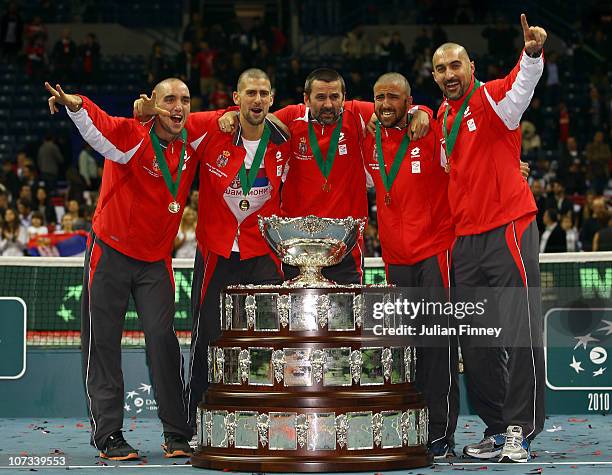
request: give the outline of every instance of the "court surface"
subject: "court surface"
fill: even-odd
[[[158,474],[175,473],[216,474],[224,472],[191,468],[187,459],[164,459],[160,446],[162,439],[160,422],[156,419],[126,419],[124,426],[126,440],[139,450],[143,457],[141,461],[123,462],[110,462],[99,458],[96,450],[89,445],[89,425],[86,419],[53,419],[5,418],[0,420],[2,439],[0,446],[0,474],[29,472],[57,473],[68,469],[79,474],[104,473],[108,470],[120,474],[135,473]],[[485,473],[526,474],[585,475],[612,474],[612,416],[596,415],[557,416],[547,418],[545,429],[532,444],[533,460],[526,464],[498,464],[460,457],[450,458],[431,467],[409,470],[383,472],[387,474],[456,474],[471,472]],[[481,439],[483,424],[475,416],[460,416],[456,434],[457,446],[460,450],[464,444]],[[25,458],[27,464],[28,457],[65,457],[66,465],[57,467],[31,466],[18,467],[14,465],[16,455]]]

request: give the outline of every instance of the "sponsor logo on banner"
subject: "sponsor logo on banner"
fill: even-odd
[[[152,388],[151,384],[141,383],[139,388],[126,392],[124,403],[124,410],[129,413],[139,414],[145,411],[157,411],[157,403],[153,396]]]
[[[545,315],[545,340],[546,376],[547,386],[554,390],[612,390],[612,376],[610,375],[612,359],[612,308],[553,308]]]

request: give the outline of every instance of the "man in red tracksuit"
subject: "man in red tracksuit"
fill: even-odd
[[[542,336],[542,320],[539,297],[538,232],[535,218],[537,209],[527,182],[521,177],[518,167],[521,143],[520,120],[530,101],[543,69],[543,46],[547,33],[541,28],[528,26],[526,18],[521,15],[525,47],[517,66],[505,78],[482,84],[474,78],[474,66],[463,47],[452,42],[440,46],[433,55],[433,78],[445,94],[445,99],[438,113],[438,121],[445,139],[446,154],[450,169],[448,196],[457,238],[452,251],[452,283],[458,290],[479,287],[494,287],[499,305],[499,316],[504,338],[498,347],[478,348],[474,338],[460,338],[471,403],[487,425],[484,438],[480,443],[466,446],[463,453],[478,458],[492,458],[499,455],[502,462],[526,462],[529,458],[529,442],[542,430],[544,419],[544,370]],[[523,289],[518,298],[516,288]]]
[[[189,382],[187,388],[189,422],[194,428],[197,406],[208,386],[208,368],[207,355],[208,345],[221,335],[220,321],[219,294],[227,285],[252,284],[279,284],[283,280],[280,265],[258,229],[258,215],[269,216],[280,212],[280,191],[282,175],[290,153],[289,136],[265,117],[273,101],[270,79],[260,69],[247,69],[239,78],[233,101],[239,106],[239,123],[234,134],[215,132],[209,136],[200,170],[199,217],[196,232],[198,247],[195,261],[192,295],[193,323]]]
[[[367,136],[364,145],[364,156],[367,170],[375,185],[379,236],[388,282],[400,287],[437,289],[439,298],[447,300],[450,270],[449,250],[455,237],[447,197],[448,176],[444,169],[444,155],[434,126],[423,138],[411,141],[406,131],[408,110],[411,105],[410,86],[406,78],[399,73],[388,73],[381,76],[374,85],[374,106],[377,119],[376,134]],[[435,458],[442,458],[452,452],[459,405],[458,383],[457,379],[458,351],[455,337],[438,337],[433,345],[431,340],[423,341],[417,350],[416,385],[426,398],[429,411],[429,448]],[[449,325],[448,317],[445,321],[425,322]]]
[[[350,217],[368,219],[368,206],[362,150],[365,126],[373,112],[372,104],[356,101],[345,101],[345,84],[342,76],[333,70],[322,68],[310,73],[305,81],[304,104],[287,106],[273,114],[289,128],[291,135],[291,157],[284,183],[281,200],[281,213],[289,217],[313,215],[330,218],[343,218]],[[363,271],[363,239],[361,236],[351,254],[337,265],[323,269],[323,276],[340,284],[361,283]],[[283,265],[286,280],[298,276],[297,267]]]
[[[88,241],[84,272],[81,337],[85,386],[92,431],[91,442],[100,452],[101,457],[117,460],[137,459],[139,453],[125,441],[122,434],[124,391],[121,367],[121,340],[124,320],[130,294],[134,299],[144,330],[155,393],[164,430],[164,449],[166,457],[189,456],[191,452],[188,443],[191,434],[183,394],[183,366],[178,340],[174,331],[174,283],[171,261],[172,246],[181,220],[182,210],[199,163],[194,147],[205,139],[207,126],[201,117],[200,126],[201,135],[197,137],[186,133],[184,126],[190,111],[190,96],[186,85],[178,79],[166,79],[156,86],[153,95],[160,115],[146,125],[134,119],[110,117],[84,96],[65,94],[59,86],[55,89],[45,84],[50,93],[49,105],[52,113],[57,112],[56,104],[65,105],[69,115],[86,141],[106,159],[98,204],[93,219],[93,229]],[[210,126],[216,128],[216,113],[208,115]]]

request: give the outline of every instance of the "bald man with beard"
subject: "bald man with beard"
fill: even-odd
[[[57,104],[63,105],[82,136],[106,160],[99,197],[87,246],[84,269],[81,335],[83,371],[91,429],[91,444],[99,450],[101,457],[113,460],[139,459],[138,451],[125,441],[121,430],[123,425],[124,387],[121,366],[121,338],[130,294],[134,300],[144,331],[155,396],[164,433],[163,451],[166,457],[191,456],[188,442],[192,434],[183,397],[183,364],[178,341],[173,326],[175,312],[173,271],[171,265],[171,253],[185,203],[199,162],[194,148],[204,140],[207,131],[202,127],[200,137],[188,137],[184,126],[190,112],[190,95],[187,86],[178,79],[170,78],[157,84],[152,94],[157,114],[155,118],[144,124],[135,119],[110,117],[85,96],[65,93],[60,86],[45,85],[51,95],[48,100],[51,114],[58,112]]]
[[[544,67],[543,50],[546,33],[541,27],[529,27],[525,14],[521,16],[525,44],[519,62],[506,77],[483,84],[474,77],[475,67],[464,47],[454,43],[442,44],[433,55],[433,77],[446,97],[438,112],[450,174],[448,196],[457,238],[453,246],[451,281],[459,300],[464,300],[474,293],[474,288],[490,287],[498,306],[494,311],[502,328],[502,342],[487,342],[466,336],[460,338],[470,402],[487,425],[482,442],[464,447],[465,455],[483,459],[498,457],[500,462],[528,462],[530,455],[530,442],[542,430],[544,421],[544,367],[539,286],[537,208],[528,185],[519,172],[521,141],[520,120],[530,101]]]

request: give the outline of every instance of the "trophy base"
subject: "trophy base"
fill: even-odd
[[[266,456],[254,454],[248,455],[242,455],[222,453],[216,453],[209,448],[205,451],[198,451],[191,458],[191,464],[195,467],[222,470],[226,469],[253,473],[272,472],[299,473],[366,471],[378,472],[382,470],[393,470],[417,468],[429,466],[433,463],[432,456],[422,448],[406,449],[402,452],[393,454],[345,455],[334,455],[318,457],[308,456],[303,457],[287,456]]]

